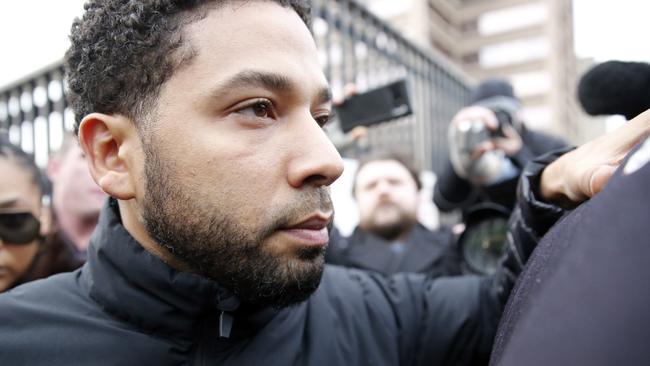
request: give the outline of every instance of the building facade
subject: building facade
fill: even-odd
[[[504,77],[511,81],[523,105],[523,118],[529,127],[562,136],[574,142],[582,141],[594,132],[585,131],[585,116],[581,112],[575,97],[575,91],[578,78],[578,63],[574,52],[572,2],[567,0],[363,0],[364,4],[379,16],[386,19],[406,36],[422,47],[433,49],[459,67],[476,82],[490,76]]]

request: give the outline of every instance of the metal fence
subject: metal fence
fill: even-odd
[[[436,171],[442,166],[446,152],[446,127],[451,117],[466,102],[469,92],[467,82],[461,74],[443,60],[417,47],[354,0],[312,0],[314,34],[320,50],[319,58],[335,92],[340,91],[346,83],[355,83],[360,91],[403,78],[407,79],[414,112],[411,116],[371,128],[369,135],[370,148],[407,148],[418,165]],[[65,130],[72,131],[74,118],[66,103],[63,67],[60,63],[37,72],[26,78],[0,90],[0,130],[8,130],[11,139],[25,150],[34,154],[38,164],[44,166],[50,153],[58,148]]]
[[[424,51],[402,36],[385,22],[368,11],[355,0],[312,0],[314,22],[313,29],[320,51],[321,62],[327,77],[335,91],[347,83],[355,83],[360,91],[388,83],[397,79],[406,78],[409,86],[409,93],[414,112],[411,116],[371,128],[369,135],[371,149],[384,148],[410,149],[409,153],[421,167],[436,171],[443,165],[447,155],[446,131],[449,121],[460,108],[465,105],[469,97],[469,87],[467,79],[446,61],[430,52]]]
[[[48,159],[50,153],[57,150],[61,143],[65,130],[71,131],[74,124],[74,117],[68,106],[65,96],[64,70],[61,62],[41,70],[0,90],[0,131],[8,133],[11,141],[19,145],[26,151],[34,154],[36,161],[40,166],[44,166]]]

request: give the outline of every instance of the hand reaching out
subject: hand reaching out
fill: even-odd
[[[541,196],[546,200],[571,208],[592,197],[603,189],[613,174],[633,147],[650,135],[650,109],[630,121],[618,129],[601,136],[560,157],[543,171],[541,179]]]

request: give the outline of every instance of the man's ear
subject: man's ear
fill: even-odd
[[[124,116],[116,115],[109,115],[98,113],[93,113],[88,115],[81,121],[78,134],[81,147],[85,154],[91,175],[96,183],[100,186],[102,190],[111,196],[121,200],[128,200],[134,198],[136,190],[133,167],[129,163],[130,154],[135,153],[131,145],[133,137],[137,135],[133,122]]]

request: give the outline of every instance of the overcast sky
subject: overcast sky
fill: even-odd
[[[574,22],[576,52],[581,56],[592,56],[599,61],[614,59],[630,61],[641,61],[650,62],[650,47],[648,47],[648,31],[647,26],[650,13],[650,1],[646,0],[573,0],[575,17]]]
[[[68,44],[67,38],[72,19],[82,13],[84,0],[21,0],[0,2],[0,28],[2,55],[0,62],[0,87],[61,59]],[[590,56],[599,61],[611,59],[650,61],[650,49],[647,45],[647,19],[650,14],[650,1],[644,0],[574,0],[576,50],[579,56]]]

